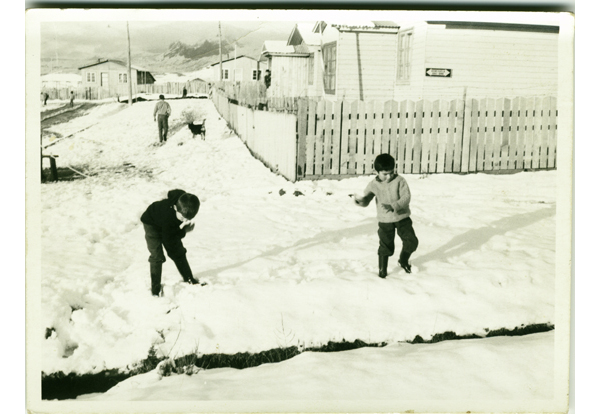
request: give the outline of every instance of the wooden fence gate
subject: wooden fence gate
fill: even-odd
[[[398,173],[463,173],[500,170],[531,170],[556,168],[557,104],[555,97],[518,97],[511,99],[475,99],[444,101],[389,101],[385,102],[343,101],[332,102],[303,99],[298,101],[298,137],[297,180],[369,174],[373,172],[373,160],[379,153],[388,153],[396,158]]]

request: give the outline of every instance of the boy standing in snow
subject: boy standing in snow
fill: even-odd
[[[154,121],[157,121],[157,115],[158,118],[159,143],[167,142],[168,124],[168,118],[171,113],[171,108],[169,104],[164,100],[164,95],[159,95],[159,100],[156,104],[154,110]]]
[[[196,216],[200,206],[200,201],[196,196],[179,189],[168,191],[167,198],[153,203],[148,207],[141,217],[145,232],[145,237],[150,255],[149,259],[152,290],[152,295],[159,296],[161,289],[162,264],[166,261],[163,251],[163,245],[168,255],[174,262],[185,282],[192,284],[199,283],[193,276],[186,255],[186,250],[182,243],[182,239],[186,234],[194,229],[194,224],[191,220]]]
[[[409,205],[411,198],[410,190],[405,179],[395,173],[395,160],[390,154],[381,154],[376,157],[374,164],[377,175],[367,186],[363,196],[354,195],[354,200],[356,204],[364,207],[368,206],[373,197],[376,197],[377,216],[379,223],[378,233],[379,239],[379,277],[385,278],[387,274],[388,258],[394,254],[394,239],[396,230],[403,244],[399,260],[399,264],[407,273],[411,273],[411,267],[408,260],[413,252],[417,249],[418,243],[412,224]]]

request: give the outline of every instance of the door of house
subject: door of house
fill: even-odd
[[[101,73],[101,86],[104,87],[108,86],[108,73]]]

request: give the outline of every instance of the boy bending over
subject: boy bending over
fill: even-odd
[[[196,196],[179,189],[175,189],[168,192],[167,198],[153,203],[148,207],[141,217],[145,232],[145,238],[150,255],[149,259],[150,265],[151,287],[152,295],[159,296],[161,292],[162,263],[166,261],[163,251],[163,245],[168,255],[174,262],[184,281],[194,285],[199,282],[194,278],[186,256],[186,250],[181,242],[186,233],[194,230],[194,224],[191,220],[196,216],[200,206],[200,201]]]

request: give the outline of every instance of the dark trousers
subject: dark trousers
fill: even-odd
[[[396,231],[402,242],[402,253],[406,254],[409,256],[418,248],[418,240],[412,225],[412,221],[410,218],[406,218],[400,221],[392,223],[383,223],[379,222],[378,237],[379,235],[379,243],[378,256],[393,256],[395,249],[395,235]]]
[[[144,223],[145,237],[148,249],[150,253],[149,262],[152,264],[161,264],[166,261],[163,249],[161,237],[160,233],[152,226]]]
[[[162,142],[167,140],[168,126],[168,116],[166,115],[158,115],[157,119],[158,123],[159,141]]]
[[[152,289],[152,293],[158,295],[161,288],[162,265],[166,260],[164,253],[161,235],[153,226],[143,223],[147,247],[150,253],[149,259]],[[167,250],[167,253],[174,262],[184,281],[188,281],[193,278],[191,269],[187,260],[185,248],[182,247],[173,251]]]

